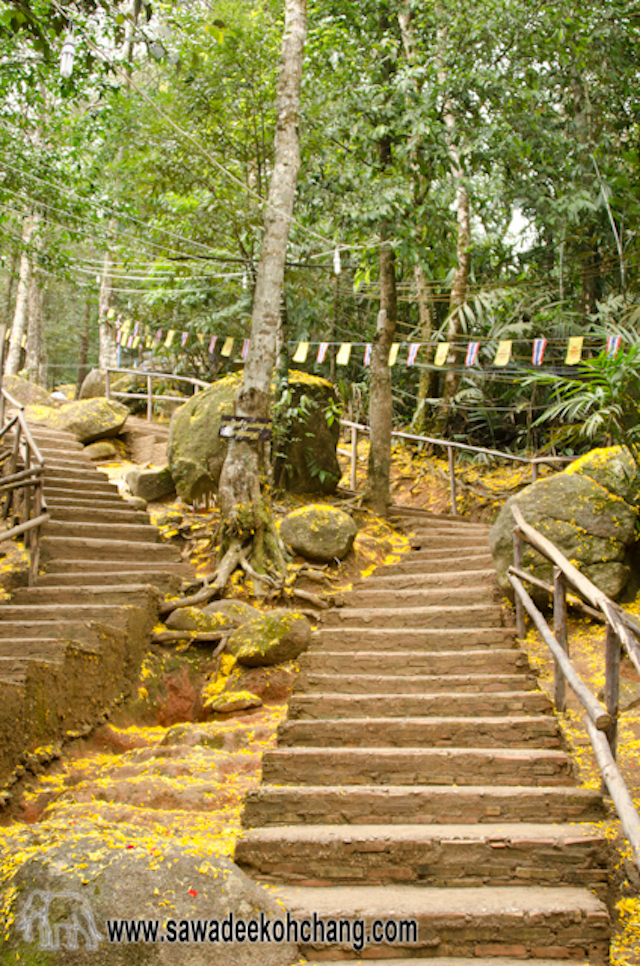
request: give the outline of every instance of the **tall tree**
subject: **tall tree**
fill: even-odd
[[[235,406],[235,413],[240,416],[266,418],[269,412],[272,375],[275,368],[287,245],[300,163],[298,124],[304,46],[306,37],[306,0],[285,0],[285,19],[280,73],[277,92],[277,117],[274,160],[265,212],[264,233],[257,274],[253,305],[250,348]],[[252,551],[254,569],[263,572],[267,557],[284,567],[280,539],[271,520],[260,488],[261,474],[264,469],[264,447],[262,443],[231,439],[219,481],[219,499],[223,524],[223,546],[227,550],[220,566],[218,580],[223,584],[243,553]]]

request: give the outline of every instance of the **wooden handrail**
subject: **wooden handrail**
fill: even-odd
[[[640,818],[615,760],[619,709],[620,653],[623,648],[640,674],[640,647],[635,635],[640,629],[639,625],[572,564],[552,542],[527,523],[520,509],[513,503],[511,510],[514,520],[514,566],[508,567],[507,576],[515,592],[518,635],[523,638],[525,632],[523,609],[529,613],[542,637],[554,656],[556,705],[558,710],[564,711],[564,681],[568,683],[587,712],[586,725],[600,772],[612,799],[626,836],[632,847],[636,863],[640,870]],[[566,636],[566,588],[568,584],[592,605],[582,604],[584,610],[602,616],[607,628],[605,666],[605,709],[578,676],[569,657]],[[523,540],[554,564],[554,587],[522,570],[522,544]],[[523,586],[523,580],[552,593],[554,606],[554,626],[563,630],[563,639],[560,643],[551,632],[546,621]]]
[[[147,399],[147,420],[151,422],[153,411],[153,399],[182,402],[183,397],[155,394],[152,387],[153,377],[185,383],[192,385],[196,394],[201,389],[208,388],[211,384],[193,377],[180,376],[172,374],[136,369],[125,369],[114,367],[106,367],[105,372],[105,394],[108,399],[114,398],[129,399]],[[111,390],[110,379],[110,373],[127,374],[132,374],[147,381],[147,391],[143,394]]]

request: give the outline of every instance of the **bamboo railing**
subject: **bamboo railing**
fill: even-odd
[[[640,674],[640,625],[574,566],[551,541],[527,523],[518,506],[511,506],[514,521],[514,563],[506,573],[515,593],[517,636],[522,639],[526,636],[525,612],[528,613],[554,657],[554,691],[556,711],[566,711],[566,684],[570,686],[586,713],[586,727],[602,777],[612,799],[624,832],[632,848],[636,863],[640,870],[640,817],[616,763],[621,655],[623,648]],[[567,588],[571,588],[583,599],[580,603],[582,609],[606,624],[604,707],[578,675],[571,661],[567,622]],[[525,541],[553,564],[554,582],[552,586],[523,570],[523,545]],[[551,593],[553,600],[553,632],[524,587],[525,581]]]
[[[531,457],[520,456],[496,450],[444,439],[395,431],[391,432],[392,439],[402,439],[414,442],[425,443],[443,448],[447,450],[450,486],[451,510],[453,515],[457,515],[457,489],[455,471],[455,450],[471,452],[518,463],[530,464],[533,483],[538,477],[538,467],[542,464],[555,465],[574,461],[574,457],[557,457],[553,456]],[[340,419],[340,425],[350,430],[350,489],[356,491],[357,448],[359,434],[370,434],[370,426]]]
[[[148,421],[152,420],[154,400],[185,402],[186,398],[182,396],[154,393],[153,388],[153,380],[158,379],[183,383],[191,385],[196,393],[203,389],[207,388],[212,384],[192,377],[181,376],[160,372],[153,372],[144,370],[109,367],[105,370],[105,395],[107,399],[143,399],[147,401],[147,408],[146,417]],[[125,392],[114,390],[111,385],[111,373],[119,375],[130,374],[146,381],[146,393]]]

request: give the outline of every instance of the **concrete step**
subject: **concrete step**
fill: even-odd
[[[488,541],[476,540],[470,543],[458,544],[450,544],[443,547],[436,546],[426,549],[419,550],[415,549],[405,554],[400,562],[388,566],[397,567],[402,563],[408,561],[425,563],[448,558],[459,560],[471,557],[491,557]]]
[[[554,718],[548,715],[486,715],[481,717],[461,716],[434,717],[418,716],[423,709],[410,706],[407,711],[413,717],[393,715],[395,709],[379,703],[377,708],[384,711],[385,717],[316,718],[291,720],[281,725],[278,731],[278,747],[283,748],[289,747],[342,748],[500,748],[561,748],[562,743],[557,724]]]
[[[345,695],[385,695],[385,703],[390,695],[420,695],[446,692],[451,697],[450,691],[459,696],[480,693],[488,695],[494,692],[519,691],[535,691],[538,687],[537,678],[532,674],[489,674],[411,675],[320,674],[308,673],[304,676],[304,686],[296,680],[295,691],[299,692],[303,691],[308,695],[330,693]]]
[[[357,594],[360,590],[401,589],[444,587],[458,587],[482,585],[494,585],[496,581],[496,574],[493,568],[462,571],[423,573],[418,574],[404,573],[388,575],[386,566],[375,572],[369,577],[355,585],[352,593]]]
[[[49,507],[87,508],[106,509],[118,509],[127,508],[128,504],[119,494],[117,490],[112,489],[102,494],[91,494],[84,491],[80,492],[74,489],[55,488],[47,490],[46,500]]]
[[[452,549],[465,549],[468,553],[476,549],[486,552],[488,548],[488,538],[484,533],[478,534],[459,534],[455,532],[446,533],[430,531],[423,534],[411,535],[412,546],[419,544],[427,551],[438,550],[445,553]],[[413,552],[421,552],[417,550]]]
[[[41,561],[43,568],[48,570],[50,562],[66,559],[97,561],[115,560],[120,561],[134,560],[139,562],[143,554],[146,562],[182,562],[178,552],[175,548],[163,543],[141,542],[124,540],[81,537],[49,536],[44,534],[41,540]]]
[[[396,920],[388,928],[385,942],[367,946],[363,953],[368,958],[403,958],[423,955],[437,959],[448,956],[467,958],[476,963],[478,958],[502,957],[512,961],[534,958],[545,960],[553,950],[553,958],[583,961],[588,958],[596,966],[604,966],[608,961],[608,947],[611,925],[606,906],[587,889],[579,887],[493,886],[442,889],[426,886],[394,885],[393,890],[370,886],[303,887],[281,886],[274,888],[273,895],[297,919],[358,920],[358,932],[370,933],[374,921]],[[323,959],[360,958],[359,949],[354,949],[353,936],[319,935],[317,929],[300,947],[300,951],[311,963],[317,952]],[[400,927],[400,920],[410,923],[407,927]],[[411,926],[415,920],[415,933]]]
[[[45,463],[45,481],[50,484],[56,483],[74,488],[81,483],[100,484],[109,483],[107,475],[97,470],[90,464],[88,465],[79,460],[66,467],[61,466],[54,461]]]
[[[555,730],[557,721],[551,716],[552,704],[547,694],[540,690],[481,693],[456,693],[448,692],[387,694],[381,691],[377,694],[335,693],[297,693],[292,696],[289,708],[289,720],[310,719],[381,719],[406,719],[430,716],[445,720],[449,717],[465,719],[482,719],[492,716],[502,717],[513,715],[514,721],[522,715],[547,715]]]
[[[451,957],[447,956],[434,958],[411,957],[409,964],[406,959],[375,958],[375,966],[515,966],[513,957],[506,958],[500,957],[483,958],[473,957]],[[305,960],[305,966],[354,966],[354,959],[345,960],[325,959],[324,954],[321,961],[314,956],[312,960]],[[550,959],[528,958],[525,966],[561,966],[562,962],[557,959]],[[580,966],[595,966],[594,960],[585,960],[581,956],[579,962]]]
[[[426,674],[431,675],[458,674],[463,665],[466,672],[491,673],[514,673],[520,670],[529,671],[527,656],[517,649],[479,649],[464,653],[464,665],[459,651],[403,651],[400,659],[397,651],[352,651],[346,656],[344,651],[308,651],[299,658],[301,672],[330,673],[342,674],[348,668],[355,674],[409,675]]]
[[[85,478],[103,480],[108,478],[102,471],[98,470],[92,462],[82,453],[70,452],[66,455],[58,455],[46,458],[45,463],[47,476],[62,476],[67,477],[71,480]]]
[[[32,641],[33,645],[59,641],[73,641],[80,644],[85,644],[98,650],[107,632],[111,633],[116,631],[111,625],[92,620],[71,619],[49,620],[41,620],[29,617],[18,621],[0,620],[0,652],[7,656],[21,657],[24,648]]]
[[[401,609],[389,606],[372,608],[346,607],[332,609],[322,613],[322,627],[361,627],[369,625],[391,629],[408,627],[421,628],[428,627],[451,628],[464,628],[470,625],[480,627],[500,627],[502,622],[502,613],[500,605],[488,603],[471,603],[467,605],[406,606]]]
[[[277,748],[264,753],[263,760],[263,781],[273,784],[322,784],[441,785],[445,784],[476,785],[482,782],[504,785],[570,785],[573,781],[573,764],[564,751],[543,749],[373,748]]]
[[[53,504],[48,499],[49,510],[53,521],[57,522],[74,523],[121,524],[150,525],[149,515],[143,511],[136,511],[121,500],[109,507],[83,506],[73,506]]]
[[[105,586],[112,585],[145,583],[154,586],[164,596],[177,596],[182,583],[180,575],[166,571],[141,567],[137,570],[127,570],[122,568],[128,565],[124,563],[111,571],[100,570],[80,571],[69,573],[58,573],[52,572],[39,575],[34,586],[41,588],[68,587],[78,588],[88,584]]]
[[[389,577],[399,574],[442,574],[450,571],[461,572],[467,570],[488,569],[493,567],[493,561],[490,553],[468,553],[456,554],[452,552],[445,556],[439,555],[420,557],[423,552],[413,551],[402,556],[399,562],[387,565],[377,570],[376,574]]]
[[[459,606],[476,605],[493,601],[497,602],[502,594],[497,584],[482,584],[474,585],[462,583],[456,586],[429,586],[404,588],[398,587],[393,588],[359,587],[346,595],[346,605],[349,609],[362,608],[391,608],[398,609],[439,606]]]
[[[73,605],[74,611],[78,606],[107,605],[124,605],[144,608],[153,596],[157,602],[160,597],[145,583],[117,584],[111,585],[89,584],[86,580],[84,585],[55,587],[39,586],[19,589],[12,598],[12,605],[21,607],[52,606],[66,606]],[[6,607],[0,607],[0,620],[4,611]]]
[[[50,458],[54,459],[60,457],[65,459],[75,457],[84,459],[84,453],[85,447],[78,442],[71,439],[67,440],[54,440],[33,436],[41,453],[46,460]]]
[[[143,524],[113,521],[112,523],[102,522],[81,522],[61,521],[53,519],[46,524],[43,531],[43,538],[56,537],[65,539],[72,538],[81,539],[90,538],[95,540],[102,539],[112,541],[155,543],[159,541],[158,530],[148,521]],[[138,552],[142,555],[147,551],[141,548]]]
[[[115,558],[110,560],[70,559],[52,560],[47,563],[46,576],[60,575],[81,576],[84,583],[85,575],[103,573],[107,573],[113,576],[128,573],[135,575],[136,582],[144,582],[148,574],[156,575],[164,572],[188,578],[193,577],[194,569],[190,562],[180,560],[176,562],[174,557],[167,560],[147,561],[141,561],[137,558],[122,560]]]
[[[296,882],[304,886],[413,884],[439,888],[520,885],[556,886],[560,885],[587,886],[601,892],[605,889],[612,856],[609,843],[603,832],[594,827],[530,823],[418,825],[301,825],[247,830],[238,842],[234,860],[246,873],[267,882]]]
[[[323,628],[321,624],[312,636],[311,650],[318,649],[334,651],[373,650],[387,651],[392,648],[398,652],[406,650],[463,650],[517,647],[514,627],[487,627],[479,628],[466,626],[454,629],[442,628],[421,628],[407,627],[394,629],[392,635],[384,628],[362,626],[358,627],[339,627]]]
[[[545,787],[525,786],[408,786],[352,785],[330,786],[313,785],[301,786],[280,786],[264,784],[246,798],[242,820],[245,827],[296,825],[332,824],[349,826],[363,824],[393,824],[436,825],[444,823],[546,822],[550,823],[602,821],[606,814],[606,808],[601,793],[590,789],[556,786]]]

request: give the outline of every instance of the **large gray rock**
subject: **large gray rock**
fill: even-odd
[[[106,392],[106,371],[99,369],[93,369],[87,375],[83,381],[78,397],[81,400],[105,396]]]
[[[280,454],[276,468],[276,480],[293,492],[332,493],[339,482],[340,474],[336,451],[339,428],[338,420],[328,423],[325,411],[337,403],[334,387],[324,379],[292,370],[289,374],[290,400],[287,405],[275,409],[274,444]],[[209,388],[195,395],[175,412],[171,421],[168,448],[168,459],[180,498],[188,502],[217,490],[220,474],[227,450],[227,442],[218,435],[222,415],[232,415],[235,398],[241,382],[241,373],[234,373],[219,380]],[[305,416],[300,407],[303,395]]]
[[[308,648],[311,638],[311,625],[303,615],[286,610],[273,610],[244,624],[231,634],[226,649],[237,658],[238,663],[248,667],[265,667],[293,660]]]
[[[6,375],[3,379],[2,384],[4,389],[18,402],[25,406],[32,405],[50,407],[56,407],[58,403],[49,392],[37,384],[21,377],[14,375]]]
[[[231,912],[235,920],[259,920],[261,912],[271,920],[283,918],[283,910],[267,891],[244,874],[233,862],[210,851],[204,842],[190,854],[167,838],[157,837],[151,841],[136,828],[128,838],[126,826],[51,837],[37,850],[45,835],[38,827],[22,836],[21,846],[32,853],[13,876],[9,918],[3,918],[3,961],[60,966],[189,966],[232,966],[282,966],[298,960],[296,947],[282,943],[242,943],[177,941],[197,920],[215,921],[228,923]],[[166,941],[129,943],[109,941],[107,922],[122,919],[158,922]]]
[[[134,469],[126,473],[125,480],[133,496],[139,497],[149,502],[161,499],[174,493],[176,488],[169,466],[165,466],[142,471]]]
[[[623,590],[630,576],[629,553],[635,541],[637,510],[624,497],[631,499],[638,490],[633,463],[618,447],[591,453],[572,464],[563,472],[530,485],[508,500],[502,509],[491,531],[490,544],[500,583],[505,590],[512,590],[505,573],[513,561],[513,519],[510,508],[514,503],[519,507],[528,523],[553,542],[565,556],[610,597],[617,598]],[[542,579],[552,582],[552,565],[524,543],[524,567]],[[546,603],[548,596],[535,590],[531,595]]]
[[[52,409],[36,406],[27,407],[26,415],[34,420],[56,429],[64,430],[71,433],[83,444],[91,443],[97,440],[117,436],[129,415],[128,409],[117,402],[102,397],[63,404],[59,409]]]
[[[343,559],[351,549],[357,532],[357,525],[351,517],[340,509],[322,504],[311,504],[291,512],[282,521],[280,527],[280,536],[295,552],[308,559],[321,562],[332,562],[334,558]]]

